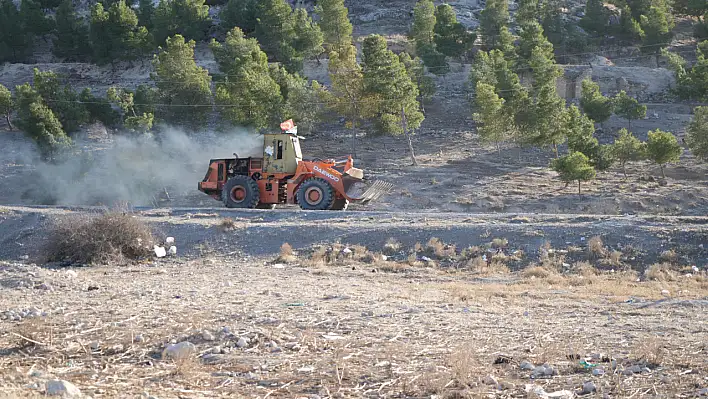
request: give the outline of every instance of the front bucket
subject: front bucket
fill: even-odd
[[[369,186],[363,193],[356,197],[352,195],[353,193],[351,189],[347,192],[347,196],[349,196],[351,201],[366,203],[376,200],[382,196],[389,193],[393,187],[393,184],[379,180]]]

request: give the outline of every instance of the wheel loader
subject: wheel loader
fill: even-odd
[[[235,158],[211,159],[208,170],[203,180],[197,184],[199,190],[222,202],[229,208],[251,208],[272,209],[278,204],[295,204],[306,210],[346,210],[350,202],[365,203],[375,200],[390,192],[393,185],[380,180],[368,185],[362,170],[353,166],[353,160],[351,156],[341,159],[304,159],[300,147],[301,137],[297,135],[297,128],[291,119],[280,124],[281,132],[264,134],[263,156],[242,158],[235,154]],[[360,195],[354,195],[353,191],[358,191],[358,182],[369,187]]]

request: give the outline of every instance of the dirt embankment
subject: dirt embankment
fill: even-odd
[[[605,216],[508,214],[499,215],[450,213],[356,212],[281,210],[267,210],[237,211],[218,208],[180,208],[176,209],[149,209],[138,211],[137,215],[151,225],[160,236],[176,237],[180,255],[199,256],[207,250],[221,253],[235,251],[251,256],[269,256],[275,254],[284,242],[296,248],[305,248],[318,243],[328,243],[337,240],[345,244],[361,244],[373,250],[380,250],[389,238],[395,238],[407,249],[436,237],[445,243],[453,244],[460,250],[474,246],[484,246],[495,239],[505,239],[508,243],[503,250],[509,253],[520,250],[525,255],[521,265],[537,262],[544,247],[561,250],[568,263],[588,257],[587,249],[592,237],[598,236],[610,252],[619,252],[623,263],[641,270],[659,259],[664,251],[673,251],[683,264],[708,264],[708,234],[706,217],[615,217]],[[42,263],[43,250],[54,219],[64,217],[74,212],[93,212],[101,210],[85,208],[0,207],[0,259],[16,260],[24,258]],[[219,225],[227,218],[232,220],[233,229],[225,232]]]

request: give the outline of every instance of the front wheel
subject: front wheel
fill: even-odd
[[[342,198],[340,199],[336,199],[333,203],[332,207],[330,208],[333,210],[346,210],[349,204],[349,202],[346,198]]]
[[[313,177],[306,180],[299,187],[296,195],[298,204],[302,209],[309,210],[326,210],[331,209],[335,199],[332,187],[328,182],[320,178]]]
[[[238,175],[229,179],[224,186],[222,190],[222,200],[227,208],[255,208],[259,202],[260,196],[258,185],[250,176]]]

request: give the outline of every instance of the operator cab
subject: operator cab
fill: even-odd
[[[277,173],[294,174],[297,168],[298,163],[303,159],[299,142],[300,137],[297,136],[297,128],[294,127],[282,133],[270,133],[264,134],[263,157],[264,157],[263,172],[270,174]]]

